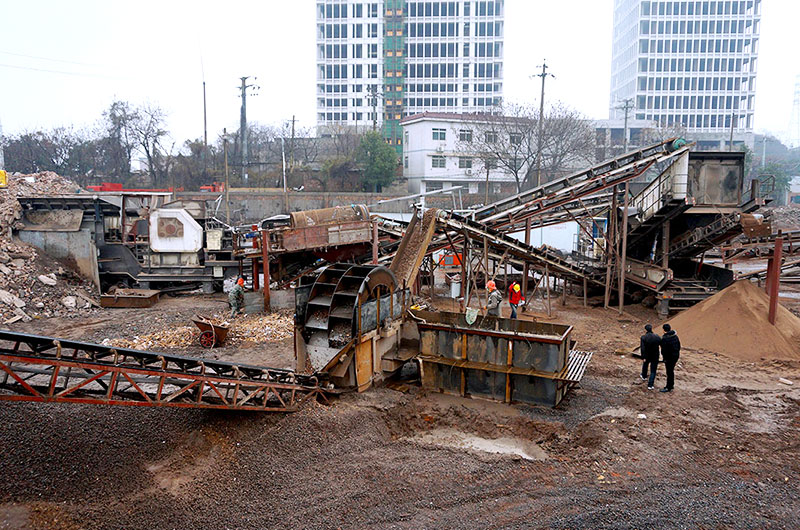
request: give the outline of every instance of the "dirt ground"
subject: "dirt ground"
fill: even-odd
[[[338,397],[331,405],[311,404],[295,414],[283,415],[71,405],[0,403],[0,529],[337,528],[800,528],[800,362],[769,360],[747,364],[715,353],[683,350],[676,374],[676,390],[668,394],[649,391],[637,380],[642,361],[617,351],[636,346],[645,321],[658,321],[654,311],[629,305],[624,315],[600,308],[582,308],[578,299],[569,298],[565,307],[554,301],[552,321],[572,324],[579,348],[596,352],[581,384],[555,409],[518,405],[512,406],[424,392],[411,382]],[[99,317],[66,320],[44,319],[12,329],[90,341],[132,336],[154,328],[183,324],[197,311],[225,308],[222,297],[170,298],[147,310],[107,310]],[[280,367],[292,366],[292,341],[215,349],[212,356]],[[210,352],[197,346],[178,352],[206,356]],[[541,318],[544,306],[538,300],[532,309]],[[664,386],[663,367],[655,386]],[[795,382],[791,387],[777,381],[781,377]]]

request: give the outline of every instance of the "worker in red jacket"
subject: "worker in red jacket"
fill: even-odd
[[[517,309],[519,305],[524,305],[525,301],[524,295],[522,292],[520,284],[517,282],[513,282],[509,287],[509,301],[511,309],[511,313],[510,317],[513,319],[517,318]]]

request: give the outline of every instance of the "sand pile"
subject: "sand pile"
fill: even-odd
[[[676,331],[684,347],[722,353],[747,361],[755,361],[765,358],[800,359],[800,319],[778,303],[776,326],[771,325],[768,320],[769,297],[763,289],[748,281],[740,281],[678,315],[669,322]]]

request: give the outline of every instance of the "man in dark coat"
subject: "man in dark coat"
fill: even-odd
[[[666,370],[667,378],[666,386],[660,392],[672,392],[674,385],[674,369],[680,354],[680,341],[676,333],[669,324],[664,324],[663,329],[665,332],[661,339],[661,352]]]
[[[641,376],[641,381],[648,380],[648,389],[653,390],[659,358],[659,347],[661,343],[661,339],[657,334],[653,333],[651,324],[645,326],[646,333],[640,337],[640,349],[643,359],[642,371]],[[648,365],[650,369],[649,381],[648,378]]]

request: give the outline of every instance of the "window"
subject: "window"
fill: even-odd
[[[510,143],[513,145],[518,145],[522,143],[522,134],[520,133],[510,133],[509,137],[510,139]]]
[[[445,168],[446,166],[446,157],[444,156],[439,155],[436,155],[432,156],[432,168]]]
[[[404,158],[404,168],[407,169],[409,168],[409,158],[410,157],[406,156]]]
[[[490,170],[497,169],[498,166],[496,158],[487,158],[484,162],[484,168]]]
[[[470,182],[469,184],[468,193],[471,194],[477,194],[479,191],[479,186],[477,182]],[[800,199],[800,197],[797,198]]]
[[[432,136],[433,140],[446,140],[446,130],[444,129],[434,128],[432,131]]]
[[[459,157],[459,169],[468,169],[472,168],[472,159],[467,157]]]
[[[485,139],[486,143],[496,143],[497,141],[497,133],[494,131],[489,131],[485,133]]]
[[[472,142],[472,131],[463,129],[459,131],[459,141],[468,142]]]

